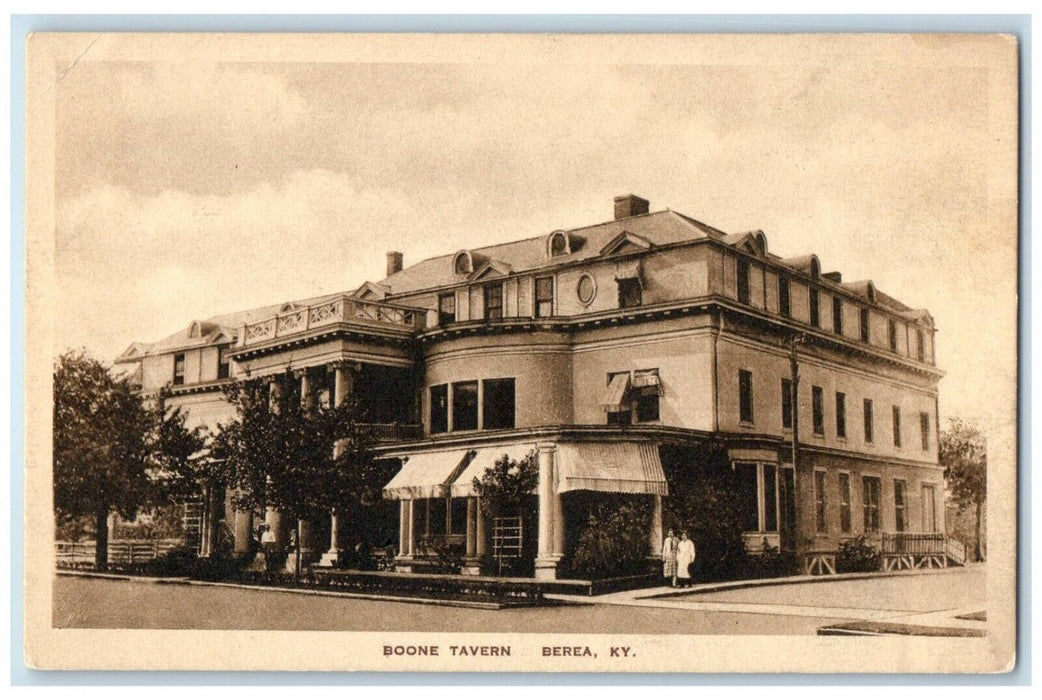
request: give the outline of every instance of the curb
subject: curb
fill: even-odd
[[[156,584],[205,586],[222,587],[245,590],[267,591],[329,597],[333,597],[451,607],[492,610],[533,608],[538,607],[550,607],[543,605],[508,605],[491,602],[453,600],[332,591],[222,582],[193,580],[187,577],[147,577],[89,572],[58,571],[56,575],[73,577],[102,579]]]
[[[778,578],[699,584],[688,589],[680,591],[661,593],[645,596],[635,595],[635,599],[651,599],[681,597],[743,589],[809,583],[819,583],[908,576],[953,574],[973,567],[947,567],[936,569],[924,569],[883,572],[859,572],[829,575],[802,575]]]

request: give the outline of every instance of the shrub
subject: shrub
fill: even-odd
[[[836,560],[837,573],[850,572],[863,572],[876,571],[880,569],[880,554],[878,550],[867,542],[864,535],[860,535],[852,539],[841,543]]]
[[[599,497],[591,497],[586,517],[578,536],[578,540],[567,567],[571,573],[586,578],[642,573],[647,569],[648,537],[650,522],[650,508],[646,498],[614,494],[606,494]]]
[[[745,563],[745,578],[754,579],[784,577],[798,574],[800,570],[799,559],[794,552],[781,552],[778,547],[766,547],[759,555],[747,555]]]

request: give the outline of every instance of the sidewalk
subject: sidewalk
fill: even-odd
[[[987,622],[972,618],[986,607],[982,604],[931,611],[906,609],[900,600],[873,606],[828,605],[829,592],[850,582],[861,582],[883,579],[890,581],[905,579],[911,584],[919,584],[928,577],[967,576],[976,574],[976,568],[953,567],[944,569],[892,572],[878,572],[821,576],[803,576],[716,583],[697,584],[687,589],[678,590],[668,586],[620,592],[591,597],[554,594],[546,597],[576,603],[598,604],[711,612],[722,612],[838,619],[851,621],[824,628],[820,633],[845,634],[925,634],[951,636],[983,635]],[[770,601],[770,590],[764,590],[762,602],[757,600],[730,601],[702,598],[710,594],[747,589],[764,589],[808,585],[824,587],[820,596],[815,596],[823,604],[803,605]]]

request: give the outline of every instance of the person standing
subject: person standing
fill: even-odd
[[[662,552],[663,570],[663,577],[670,581],[673,588],[677,587],[677,557],[679,541],[676,537],[673,530],[669,529],[663,544]]]
[[[677,575],[680,580],[681,587],[689,587],[691,584],[691,579],[690,566],[694,563],[696,556],[696,549],[693,541],[690,539],[686,530],[682,532],[677,548],[676,561]]]

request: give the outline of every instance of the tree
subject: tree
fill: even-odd
[[[971,507],[974,512],[974,560],[981,561],[983,557],[983,547],[981,535],[982,511],[986,502],[987,464],[986,440],[975,424],[957,418],[949,419],[949,427],[941,433],[939,441],[939,461],[943,467],[948,490],[960,513]]]
[[[494,461],[494,465],[486,469],[482,477],[475,477],[472,482],[476,492],[480,498],[482,513],[488,517],[519,514],[524,504],[525,498],[535,490],[538,484],[539,476],[535,453],[531,452],[519,461],[511,459],[506,453]]]
[[[357,401],[349,401],[336,407],[320,405],[315,390],[303,397],[300,380],[289,370],[278,376],[241,380],[226,387],[226,396],[238,413],[232,424],[222,426],[215,440],[215,453],[223,458],[225,483],[238,491],[233,500],[236,508],[247,510],[271,507],[293,518],[296,537],[296,573],[299,577],[301,544],[299,521],[326,515],[334,508],[347,511],[363,508],[380,497],[380,489],[390,478],[387,465],[374,464],[371,457],[372,435],[359,424],[364,416]]]
[[[90,516],[94,519],[96,543],[95,568],[99,571],[107,570],[108,548],[108,515],[114,510],[127,519],[134,518],[139,507],[148,502],[151,486],[149,471],[152,464],[151,418],[134,389],[127,381],[114,379],[101,363],[81,353],[69,352],[60,356],[54,372],[53,457],[54,481],[54,505],[59,525],[81,516]]]

